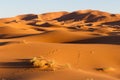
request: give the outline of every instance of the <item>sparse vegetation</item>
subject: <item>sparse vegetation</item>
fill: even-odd
[[[41,70],[55,70],[55,62],[50,60],[48,60],[43,57],[35,57],[31,59],[30,62],[30,64],[31,62],[34,68],[39,68]]]
[[[55,61],[50,60],[46,59],[43,57],[32,57],[34,58],[30,59],[30,63],[32,64],[33,68],[39,68],[41,70],[54,71],[58,69],[58,70],[61,69],[71,69],[71,65],[69,64],[63,64],[65,65],[60,64],[56,64]]]

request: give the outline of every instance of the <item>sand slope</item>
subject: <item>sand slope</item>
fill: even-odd
[[[78,45],[70,44],[62,44],[44,43],[38,43],[40,42],[34,43],[26,43],[28,44],[22,43],[17,43],[13,42],[15,43],[8,44],[1,46],[0,51],[1,51],[0,56],[2,58],[1,60],[1,64],[4,60],[4,63],[8,63],[9,64],[3,65],[3,68],[0,68],[6,71],[8,71],[12,69],[14,73],[14,70],[17,71],[20,65],[18,66],[17,67],[14,63],[10,64],[9,63],[14,62],[16,62],[17,59],[28,59],[35,56],[43,56],[49,59],[55,60],[58,63],[62,65],[64,65],[68,64],[72,67],[70,68],[65,67],[65,69],[68,69],[68,71],[72,69],[73,72],[75,70],[75,74],[71,72],[72,73],[68,75],[70,75],[74,74],[74,76],[79,75],[81,75],[75,78],[81,79],[81,77],[83,74],[85,76],[88,75],[93,78],[95,77],[94,74],[94,73],[98,73],[97,77],[98,75],[97,79],[103,78],[102,80],[106,79],[104,77],[106,74],[106,77],[110,78],[109,76],[111,75],[112,77],[119,78],[119,66],[120,68],[119,61],[120,61],[119,57],[120,49],[119,51],[120,46],[114,45],[108,45],[100,44],[102,45],[96,44],[82,44]],[[98,68],[112,68],[116,70],[111,71],[113,70],[99,71],[95,69]],[[69,72],[63,71],[64,69],[63,67],[62,72],[60,70],[60,73],[55,71],[57,73],[54,75],[62,76],[62,75],[67,73],[68,74]],[[23,64],[23,72],[21,71],[20,73],[24,73],[24,67],[27,71],[27,69]],[[81,70],[85,71],[86,72],[85,75],[83,73],[83,71],[81,74]],[[104,76],[99,77],[101,76],[99,74],[104,74]],[[11,67],[15,67],[15,69],[10,68]],[[66,77],[65,77],[62,79],[66,78],[70,78],[66,76]],[[39,69],[35,71],[35,72],[39,71]],[[93,76],[90,76],[90,74],[93,74]],[[33,70],[34,72],[34,69],[32,69],[29,71]],[[113,79],[111,78],[111,80],[115,80]],[[76,73],[76,71],[77,71],[79,72]],[[6,67],[7,67],[9,68],[5,68]],[[80,69],[80,73],[79,71]],[[72,80],[71,78],[70,80]],[[109,51],[110,50],[112,51]],[[8,55],[5,55],[6,54]],[[46,76],[47,78],[47,75]]]

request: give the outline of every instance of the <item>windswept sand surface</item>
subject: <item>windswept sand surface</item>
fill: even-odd
[[[20,15],[15,17],[9,18],[0,19],[0,80],[120,80],[120,30],[119,23],[120,19],[119,14],[112,14],[104,12],[93,10],[79,10],[81,11],[76,11],[71,13],[67,12],[56,12],[46,13],[38,15],[32,14]],[[30,64],[30,60],[34,57],[41,57],[41,56],[48,60],[54,61],[54,66],[55,66],[54,70],[49,70],[45,69],[35,68]]]

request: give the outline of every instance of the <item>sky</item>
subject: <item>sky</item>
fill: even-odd
[[[99,10],[108,12],[113,13],[120,13],[120,0],[0,0],[0,18],[6,17],[10,17],[22,14],[27,14],[31,13],[38,14],[49,12],[64,11],[70,11],[68,12],[72,11],[81,10],[88,9]]]

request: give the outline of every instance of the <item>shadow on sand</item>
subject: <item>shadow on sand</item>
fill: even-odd
[[[99,37],[88,39],[83,40],[79,40],[68,42],[66,43],[79,44],[111,44],[120,45],[120,36],[102,36],[104,37]]]
[[[33,68],[32,64],[28,61],[31,59],[16,59],[16,61],[10,62],[0,62],[0,68]]]
[[[3,46],[10,43],[11,42],[0,42],[0,46]]]

